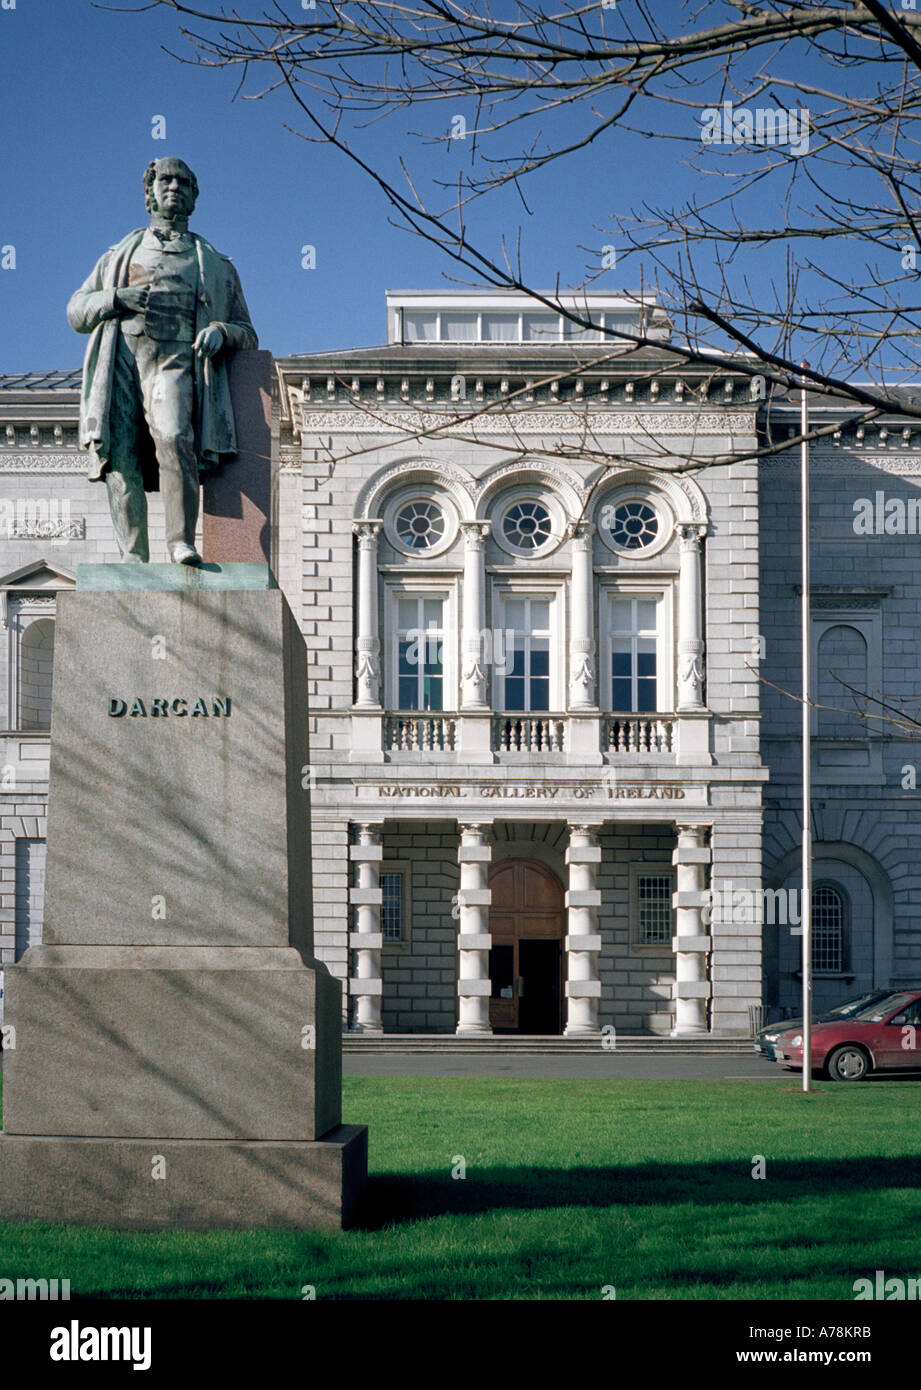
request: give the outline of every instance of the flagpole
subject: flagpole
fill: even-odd
[[[801,463],[802,647],[803,692],[802,707],[802,959],[802,1031],[803,1051],[802,1092],[811,1091],[812,989],[812,876],[811,776],[811,664],[810,543],[809,447],[805,437],[808,429],[806,378],[801,377]]]

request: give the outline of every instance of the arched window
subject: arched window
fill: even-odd
[[[20,727],[23,731],[46,732],[50,729],[54,642],[54,619],[42,618],[30,623],[23,631],[20,644]]]
[[[818,973],[843,973],[847,967],[845,908],[844,895],[841,890],[830,884],[822,884],[812,887],[812,958],[813,970]]]
[[[859,712],[860,706],[849,687],[862,694],[868,692],[868,649],[864,634],[851,624],[838,623],[822,631],[817,647],[816,698],[820,707],[818,711],[817,733],[820,738],[842,738],[859,739],[866,737],[866,723]]]

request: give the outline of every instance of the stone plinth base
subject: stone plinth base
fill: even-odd
[[[309,765],[306,647],[303,637],[280,589],[210,587],[228,576],[183,566],[110,565],[77,575],[97,588],[60,594],[56,624],[43,941],[45,945],[207,947],[295,947],[312,957],[309,807],[305,770]],[[101,589],[101,584],[134,583],[133,571],[189,570],[191,577],[154,573],[152,583],[181,582],[182,591]],[[274,583],[266,566],[244,566],[251,584]]]
[[[350,1223],[367,1181],[367,1127],[342,1124],[314,1142],[71,1138],[0,1134],[0,1220],[39,1221],[127,1230],[340,1229]]]
[[[5,1022],[15,1027],[16,1046],[4,1052],[4,1129],[9,1135],[51,1136],[314,1141],[341,1123],[341,986],[319,961],[308,966],[295,948],[214,947],[35,946],[6,971]]]

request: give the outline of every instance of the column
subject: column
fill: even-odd
[[[380,866],[383,855],[381,824],[359,824],[357,842],[350,845],[350,859],[356,867],[356,884],[350,891],[350,902],[355,911],[355,925],[350,934],[350,946],[356,953],[356,976],[350,979],[350,992],[355,1001],[352,1032],[376,1035],[382,1034],[381,1006],[382,1002],[382,982],[381,955],[383,941],[380,922],[382,895],[380,884]]]
[[[382,525],[381,521],[372,519],[353,523],[353,529],[358,539],[358,582],[357,605],[356,660],[357,694],[354,708],[379,710],[380,706],[380,649],[378,615],[378,583],[377,560],[378,539]]]
[[[601,859],[601,848],[598,842],[599,824],[570,825],[570,840],[565,857],[569,872],[569,884],[565,900],[568,914],[565,944],[568,965],[566,990],[567,1002],[567,1021],[564,1031],[566,1037],[598,1034],[598,1003],[601,993],[601,983],[598,977],[598,954],[601,949],[601,938],[598,932],[598,913],[601,903],[601,894],[597,886],[597,868]]]
[[[580,522],[569,527],[572,557],[571,584],[569,703],[570,710],[597,710],[595,695],[595,654],[593,588],[593,538],[595,527],[590,523]]]
[[[458,944],[459,956],[458,979],[459,1011],[456,1032],[458,1036],[491,1034],[492,1030],[489,1020],[489,1003],[491,988],[489,973],[489,952],[491,944],[488,919],[491,891],[488,887],[488,871],[492,850],[487,841],[488,825],[481,823],[468,823],[460,825],[461,839],[458,854],[460,869],[460,882],[458,898]]]
[[[682,525],[678,528],[680,535],[678,664],[677,678],[679,711],[700,710],[705,708],[703,697],[704,665],[704,644],[702,630],[701,557],[700,543],[706,529],[701,525]]]
[[[474,521],[459,523],[464,539],[464,559],[462,625],[461,706],[462,711],[488,709],[486,669],[483,647],[483,634],[486,626],[485,543],[490,530],[490,522]]]
[[[673,905],[676,909],[676,934],[673,939],[676,978],[672,993],[676,1004],[676,1020],[671,1036],[688,1037],[707,1033],[707,1006],[711,991],[708,975],[708,956],[712,944],[703,915],[708,899],[705,887],[706,867],[710,863],[711,851],[705,844],[706,826],[677,825],[677,846],[672,856],[676,869],[676,890],[673,896]]]

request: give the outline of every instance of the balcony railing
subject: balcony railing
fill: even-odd
[[[605,717],[603,721],[602,744],[604,751],[618,755],[629,754],[672,753],[675,749],[675,720],[668,716],[657,716],[647,717],[630,714],[616,714]]]
[[[455,716],[438,713],[422,713],[407,712],[388,715],[385,720],[385,746],[388,751],[412,752],[427,751],[454,751],[456,746],[457,721]]]
[[[532,754],[537,753],[557,753],[565,751],[567,722],[565,717],[556,715],[504,715],[493,718],[493,747],[497,752]]]
[[[678,721],[675,715],[637,715],[630,712],[595,716],[597,729],[600,723],[600,751],[612,758],[675,754],[678,746]],[[569,716],[562,714],[487,714],[473,716],[473,720],[483,716],[490,720],[492,750],[497,753],[523,756],[567,753],[572,751]],[[461,753],[462,713],[395,711],[385,715],[383,720],[384,750],[393,753]]]

